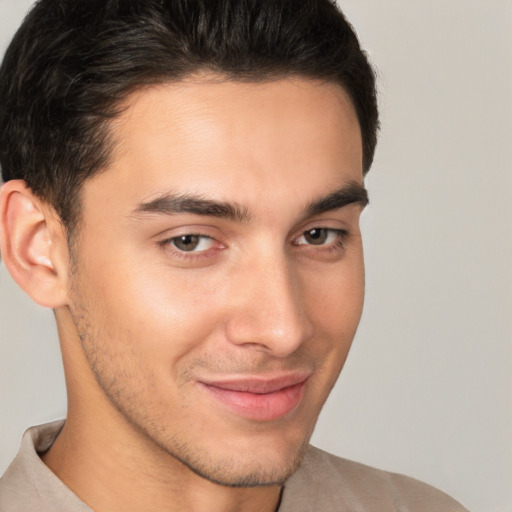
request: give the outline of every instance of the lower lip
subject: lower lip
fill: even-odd
[[[285,416],[292,412],[300,403],[304,394],[305,385],[305,381],[270,393],[260,394],[231,390],[204,384],[201,385],[208,393],[235,413],[249,419],[259,421],[269,421],[276,420]]]

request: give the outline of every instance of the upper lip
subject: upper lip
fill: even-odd
[[[266,394],[273,393],[292,386],[305,382],[309,377],[310,373],[301,372],[297,373],[275,376],[260,376],[224,378],[219,380],[201,380],[202,384],[209,386],[218,388],[229,391],[253,393],[256,394]]]

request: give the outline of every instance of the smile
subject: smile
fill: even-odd
[[[201,387],[213,398],[238,415],[257,421],[272,421],[284,417],[297,408],[303,397],[308,376],[303,375],[293,375],[272,379],[242,379],[219,381],[210,383],[200,382]]]

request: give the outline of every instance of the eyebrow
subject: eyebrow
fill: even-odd
[[[350,183],[325,197],[314,201],[307,207],[306,212],[307,217],[318,215],[325,212],[336,210],[353,203],[359,204],[363,208],[369,204],[368,192],[364,186],[356,182],[350,182]]]
[[[163,195],[150,201],[139,204],[133,214],[147,213],[152,214],[170,215],[182,213],[188,213],[203,216],[222,218],[241,223],[251,221],[251,215],[247,208],[235,203],[231,203],[213,200],[190,194],[171,194]],[[357,203],[364,208],[369,202],[367,190],[364,186],[356,182],[352,182],[324,197],[313,201],[305,209],[305,216],[309,217],[333,210],[339,209],[350,204]]]
[[[141,203],[137,208],[134,213],[153,213],[167,215],[183,213],[189,213],[204,216],[208,216],[226,219],[237,222],[245,222],[249,221],[251,216],[246,208],[234,203],[230,203],[206,199],[202,197],[188,194],[183,194],[174,195],[169,193],[148,202]]]

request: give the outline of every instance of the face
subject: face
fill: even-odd
[[[344,365],[362,311],[364,279],[359,219],[365,198],[362,182],[362,153],[359,126],[351,103],[340,87],[299,79],[250,84],[191,80],[158,86],[133,93],[123,114],[112,126],[115,148],[109,168],[85,183],[82,193],[82,213],[76,250],[70,304],[73,327],[81,338],[87,368],[105,399],[103,422],[120,414],[125,424],[147,442],[209,480],[228,485],[261,485],[284,481],[298,466],[321,408]]]

